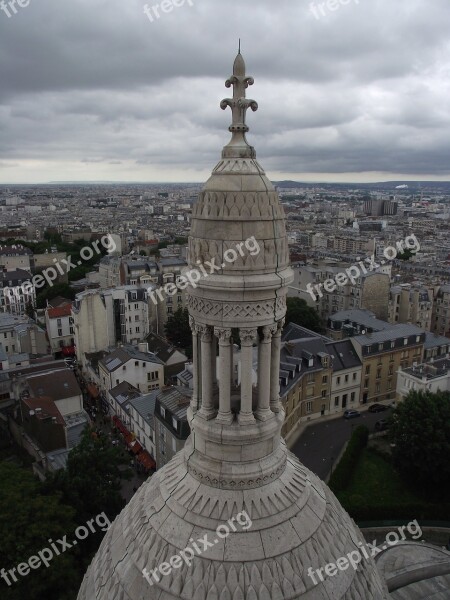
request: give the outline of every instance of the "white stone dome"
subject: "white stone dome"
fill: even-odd
[[[77,600],[376,600],[390,598],[372,559],[365,561],[356,571],[351,568],[315,585],[307,572],[311,566],[314,571],[359,548],[358,543],[364,541],[362,535],[326,485],[303,466],[290,452],[282,472],[265,482],[254,482],[253,488],[228,490],[213,487],[211,481],[201,482],[186,470],[191,447],[188,443],[184,450],[143,485],[113,523],[86,575]],[[214,546],[194,557],[190,568],[185,564],[151,585],[143,576],[143,569],[151,570],[168,561],[206,534]],[[234,532],[217,543],[216,529],[243,511],[253,523],[248,530]]]

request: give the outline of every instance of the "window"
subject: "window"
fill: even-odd
[[[135,361],[135,365],[136,367],[139,366],[139,361]]]
[[[367,365],[365,369],[365,371],[366,375],[370,374],[370,365]]]
[[[391,375],[393,375],[393,368],[392,364],[389,368],[388,374]]]
[[[379,379],[381,378],[381,368],[377,369],[377,371],[376,378]]]
[[[352,379],[354,380],[352,381],[356,381],[357,377],[357,373],[353,373]]]
[[[376,392],[377,394],[380,393],[380,383],[377,383],[376,386]]]
[[[349,380],[349,375],[347,375],[349,374],[345,375],[345,382],[347,383]]]
[[[326,375],[325,374],[322,378],[322,383],[325,384],[327,383],[327,379],[328,379]]]
[[[336,396],[334,400],[335,406],[335,407],[339,407],[339,396]]]
[[[390,356],[390,362],[393,362],[394,360],[394,353],[391,353]]]
[[[61,327],[62,323],[60,318],[58,318],[57,321],[57,326],[60,327]]]
[[[326,398],[327,394],[327,390],[322,390],[321,394],[322,398]]]
[[[364,386],[366,388],[370,387],[369,386],[369,379],[365,379]]]
[[[339,375],[337,378],[337,385],[340,385],[341,379],[341,378]]]
[[[314,382],[314,373],[309,373],[307,377],[307,382],[309,383]]]
[[[173,416],[172,418],[172,425],[175,430],[177,430],[177,421]]]
[[[355,392],[352,392],[351,395],[351,402],[354,402],[355,400]]]
[[[60,338],[63,334],[62,333],[62,329],[58,329],[58,335]]]
[[[177,450],[176,444],[176,440],[173,436],[172,441],[172,450],[175,454]]]
[[[165,408],[161,406],[160,408],[160,412],[162,417],[165,418]],[[161,431],[162,429],[162,424],[161,426]]]
[[[306,411],[307,413],[311,413],[312,411],[312,402],[307,402],[306,405]]]

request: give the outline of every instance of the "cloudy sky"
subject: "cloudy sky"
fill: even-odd
[[[398,179],[447,179],[450,175],[450,0],[329,0],[325,2],[305,0],[176,0],[171,12],[162,12],[159,0],[147,1],[153,21],[144,13],[145,0],[29,0],[29,5],[12,9],[7,6],[0,13],[0,183],[109,180],[114,181],[205,181],[229,138],[230,111],[220,111],[219,101],[230,94],[223,82],[230,75],[240,36],[248,73],[256,79],[248,95],[259,102],[259,112],[248,114],[249,142],[256,147],[258,158],[273,180],[292,178],[307,181],[374,181]]]

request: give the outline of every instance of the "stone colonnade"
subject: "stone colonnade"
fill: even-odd
[[[231,424],[234,418],[231,405],[233,370],[233,345],[231,328],[219,328],[198,323],[191,317],[190,322],[193,338],[193,373],[194,383],[191,404],[192,410],[208,420],[214,419],[225,424]],[[279,391],[279,379],[282,320],[272,325],[250,328],[238,328],[241,344],[241,366],[240,405],[238,415],[238,423],[250,424],[258,420],[263,421],[269,418],[273,412],[280,412]],[[258,344],[258,398],[256,410],[252,408],[253,388],[252,383],[253,361],[253,345],[256,340]],[[218,405],[214,403],[216,383],[216,372],[218,379]],[[217,357],[217,342],[219,350]]]

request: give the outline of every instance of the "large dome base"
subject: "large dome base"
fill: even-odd
[[[83,581],[78,600],[293,600],[301,599],[322,600],[387,600],[389,596],[372,559],[363,560],[356,571],[351,567],[331,577],[325,576],[324,567],[361,548],[364,540],[358,529],[326,485],[307,469],[282,445],[287,455],[286,468],[277,479],[255,489],[231,490],[216,489],[200,482],[187,471],[188,444],[172,461],[145,482],[114,522],[107,534]],[[196,551],[190,566],[183,561],[168,574],[150,578],[151,583],[144,577],[143,569],[150,573],[198,541],[207,539],[212,545],[198,555]],[[222,524],[230,530],[229,536],[220,538],[216,530]],[[311,576],[322,568],[323,581],[315,574],[316,586]],[[237,530],[233,531],[228,522],[234,518]],[[205,544],[198,542],[197,547],[201,551]],[[245,531],[238,523],[247,523]]]

